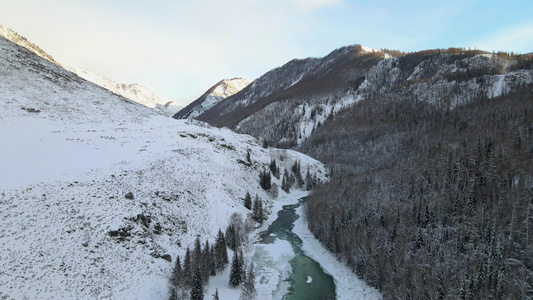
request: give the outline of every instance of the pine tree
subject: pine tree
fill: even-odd
[[[276,160],[272,158],[270,164],[269,163],[269,168],[273,175],[274,174],[275,174],[277,166],[276,165]]]
[[[270,171],[266,170],[260,172],[259,177],[260,181],[260,185],[264,190],[268,191],[271,187],[271,175]]]
[[[242,282],[245,280],[246,276],[246,271],[244,259],[242,249],[239,249],[238,252],[239,257],[238,258],[239,265],[239,269],[241,273],[240,277]]]
[[[233,255],[229,281],[230,286],[234,287],[238,286],[241,282],[241,277],[242,271],[240,268],[240,264],[238,255],[237,251],[234,251]]]
[[[249,210],[253,209],[252,208],[252,198],[249,192],[247,192],[244,199],[244,204],[245,208],[247,208]]]
[[[179,254],[176,258],[176,260],[173,271],[171,279],[171,282],[173,286],[179,286],[180,284],[180,280],[182,280],[182,269]]]
[[[219,229],[219,230],[215,246],[215,261],[216,269],[218,272],[222,272],[228,262],[229,262],[228,257],[225,238],[220,228]]]
[[[230,224],[226,229],[226,235],[225,233],[226,242],[227,246],[234,251],[237,245],[237,239],[235,230],[233,226],[233,225]]]
[[[189,247],[187,247],[184,261],[183,266],[183,277],[182,275],[184,285],[189,288],[191,284],[192,274],[192,262],[191,255]]]
[[[253,204],[253,213],[252,218],[257,222],[261,224],[262,224],[264,219],[264,215],[262,201],[257,195],[256,197]]]
[[[243,287],[240,299],[245,300],[254,300],[257,294],[255,287],[255,282],[254,265],[252,261],[249,268],[247,273],[246,278],[243,283]]]
[[[194,248],[193,259],[194,260],[198,263],[200,259],[202,254],[201,247],[201,243],[199,235],[198,234],[195,240]]]
[[[205,245],[203,249],[201,258],[199,262],[204,283],[208,282],[211,271],[211,255],[210,257],[211,251],[210,246],[208,240],[206,240]]]
[[[210,258],[209,263],[210,261],[209,268],[210,276],[215,276],[216,274],[216,258],[215,247],[211,247],[210,256]]]
[[[218,289],[217,287],[215,293],[213,296],[213,300],[221,300],[219,298]]]
[[[202,275],[199,267],[197,265],[195,272],[192,286],[190,294],[191,298],[191,300],[203,300],[204,296]]]
[[[306,176],[306,189],[309,191],[313,189],[314,187],[313,177],[312,177],[308,166]]]

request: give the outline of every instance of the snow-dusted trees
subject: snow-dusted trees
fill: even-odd
[[[224,242],[224,237],[219,229],[218,248],[217,250],[217,244],[211,247],[207,239],[202,249],[199,236],[195,239],[193,252],[187,247],[182,267],[180,256],[177,256],[170,281],[171,291],[170,299],[184,299],[188,293],[194,299],[201,299],[196,297],[200,297],[198,279],[199,277],[202,288],[202,298],[203,296],[203,284],[208,282],[209,276],[216,276],[217,260],[219,263],[219,268],[223,269],[227,262],[226,246]]]
[[[234,252],[231,264],[231,268],[229,278],[229,282],[230,286],[235,287],[239,285],[242,281],[242,273],[243,275],[242,262],[240,256],[242,256],[242,253],[240,249],[239,249],[235,251]]]
[[[273,157],[269,165],[270,172],[278,179],[280,178],[280,169],[277,165],[276,161]]]
[[[215,263],[216,269],[220,274],[225,267],[228,262],[228,256],[226,246],[226,241],[224,235],[221,230],[222,229],[219,229],[217,237],[215,244]]]
[[[244,204],[245,207],[250,210],[252,209],[252,198],[249,192],[247,192],[243,200]]]
[[[254,300],[257,294],[255,287],[255,281],[254,266],[253,262],[252,262],[249,267],[242,285],[242,292],[240,298],[242,300]]]
[[[190,294],[191,298],[191,300],[203,300],[204,298],[203,283],[202,275],[199,266],[197,266],[194,274],[192,286]]]
[[[533,197],[530,181],[533,176],[532,150],[533,146],[533,86],[529,85],[516,94],[488,101],[482,94],[472,103],[456,106],[451,110],[415,100],[390,101],[374,99],[362,101],[324,124],[301,150],[329,164],[333,171],[333,180],[319,186],[310,196],[305,207],[310,229],[323,244],[351,267],[362,279],[381,290],[386,298],[396,298],[461,299],[530,299],[533,289],[533,258],[531,204]]]
[[[262,199],[257,196],[256,196],[254,200],[253,207],[253,212],[252,219],[261,224],[262,224],[264,220],[264,216],[263,203]]]
[[[270,190],[271,186],[271,174],[269,170],[263,170],[265,171],[261,171],[259,175],[260,181],[260,187],[267,191]]]

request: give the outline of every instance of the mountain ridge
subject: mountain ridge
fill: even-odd
[[[57,61],[50,55],[36,45],[30,42],[24,37],[12,30],[4,26],[0,25],[0,35],[9,40],[29,50],[43,58],[76,74],[81,77],[101,86],[114,93],[151,108],[161,114],[168,116],[172,116],[183,107],[176,102],[160,95],[139,84],[126,84],[118,83],[112,80],[103,77],[93,72],[76,67],[63,64]]]
[[[234,78],[230,79],[223,79],[210,88],[200,97],[192,102],[180,111],[176,113],[173,117],[177,119],[181,119],[194,118],[206,111],[210,109],[224,99],[237,93],[253,82],[253,81],[240,78]]]
[[[327,118],[335,115],[338,111],[363,99],[377,97],[412,97],[431,102],[440,102],[451,107],[469,102],[474,96],[481,93],[490,98],[498,96],[520,85],[530,83],[532,75],[527,68],[528,56],[511,56],[505,53],[491,53],[479,50],[468,50],[457,48],[427,50],[411,53],[387,50],[379,50],[355,45],[340,48],[321,58],[294,59],[285,64],[266,73],[240,92],[222,101],[196,118],[216,126],[232,128],[238,132],[250,134],[266,141],[270,144],[285,148],[292,148],[300,144]],[[526,64],[525,70],[520,64]],[[455,89],[458,94],[452,94]]]

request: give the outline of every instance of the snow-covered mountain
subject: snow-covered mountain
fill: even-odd
[[[158,94],[151,90],[139,84],[128,84],[118,83],[112,80],[103,77],[93,72],[75,67],[63,65],[65,68],[75,73],[79,76],[83,78],[107,89],[118,95],[119,95],[153,109],[160,114],[167,116],[173,116],[184,107],[176,102]]]
[[[21,46],[50,61],[54,63],[59,65],[59,63],[54,60],[50,55],[36,45],[30,42],[25,38],[14,31],[0,24],[0,36],[1,36]]]
[[[0,37],[0,170],[0,299],[91,299],[100,298],[123,299],[167,299],[168,283],[174,258],[192,244],[197,235],[213,240],[219,228],[226,228],[231,213],[247,214],[241,199],[247,191],[264,199],[268,208],[277,200],[260,188],[258,173],[267,168],[272,158],[284,158],[279,163],[282,172],[298,159],[304,169],[308,168],[319,176],[324,176],[326,170],[322,164],[297,152],[264,148],[251,136],[237,134],[227,129],[218,129],[197,121],[173,120],[89,82],[13,43]]]
[[[221,101],[237,93],[249,85],[252,81],[240,78],[235,78],[231,79],[223,79],[212,87],[200,97],[174,115],[174,118],[181,119],[194,118],[210,109]]]
[[[153,109],[162,115],[173,116],[183,107],[176,102],[158,94],[141,85],[135,84],[128,84],[118,83],[112,80],[103,77],[93,72],[76,67],[62,64],[54,60],[50,55],[40,48],[12,30],[0,25],[0,36],[1,36],[13,42],[62,67],[75,73],[79,76],[83,78],[107,89],[114,93]]]
[[[357,45],[340,48],[321,58],[296,59],[265,74],[240,92],[222,101],[196,118],[219,127],[224,126],[266,140],[272,145],[291,148],[301,144],[329,117],[334,117],[337,112],[363,99],[381,98],[396,99],[416,99],[439,105],[445,109],[468,103],[480,95],[490,98],[498,97],[507,93],[524,84],[532,83],[533,74],[531,69],[522,67],[528,56],[510,56],[504,53],[492,53],[452,48],[445,50],[430,50],[407,54],[396,51],[380,50]]]

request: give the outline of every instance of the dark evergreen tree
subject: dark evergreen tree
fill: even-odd
[[[213,296],[213,300],[221,300],[219,298],[218,289],[217,287],[215,293]]]
[[[306,189],[309,191],[313,189],[315,184],[312,176],[311,175],[309,168],[307,168],[305,183],[306,181]]]
[[[253,212],[252,216],[253,220],[254,220],[259,223],[262,224],[264,220],[264,214],[262,201],[257,195],[255,199],[254,198],[253,208]]]
[[[233,225],[231,223],[226,229],[225,240],[226,238],[226,243],[229,248],[233,250],[235,250],[235,249],[237,245],[237,234]]]
[[[183,274],[182,272],[183,283],[186,287],[190,287],[192,282],[192,260],[190,251],[189,247],[187,247],[184,261],[183,266]]]
[[[249,209],[250,211],[252,208],[252,198],[249,192],[247,192],[244,199],[244,204],[245,208]]]
[[[193,256],[193,260],[198,262],[200,260],[202,253],[200,237],[198,234],[195,240]]]
[[[211,247],[210,256],[209,254],[210,258],[209,263],[210,261],[209,268],[210,276],[216,276],[216,257],[215,246]]]
[[[176,287],[180,285],[181,285],[182,275],[182,268],[179,255],[176,258],[175,264],[173,270],[171,278],[171,284]]]
[[[221,230],[220,228],[218,234],[216,241],[215,248],[216,271],[217,270],[218,272],[222,272],[229,261],[227,252],[226,243],[224,235]]]
[[[271,172],[274,176],[275,177],[279,179],[280,175],[280,169],[277,165],[276,161],[273,157],[269,165],[269,168]]]
[[[241,282],[242,278],[241,279],[242,272],[241,265],[239,261],[239,255],[236,250],[235,252],[234,250],[231,266],[229,282],[230,286],[234,287],[238,286]]]
[[[261,171],[259,175],[260,181],[260,187],[267,191],[270,190],[271,186],[271,175],[269,171],[267,170],[263,170],[265,171]]]
[[[282,183],[281,187],[285,192],[289,193],[290,191],[291,185],[289,181],[289,173],[285,169],[282,179]]]
[[[239,268],[241,272],[240,278],[241,276],[241,282],[245,282],[244,281],[246,277],[246,271],[244,258],[242,249],[239,248],[238,251],[239,258],[238,259],[239,264]]]
[[[275,174],[276,172],[277,167],[276,164],[276,160],[273,158],[272,157],[270,164],[269,163],[269,168],[272,174]]]
[[[204,296],[202,275],[199,267],[197,266],[195,270],[192,287],[190,292],[191,300],[203,300]]]
[[[201,271],[204,282],[204,284],[208,282],[211,271],[211,248],[209,244],[208,240],[206,240],[199,262],[200,270]]]

